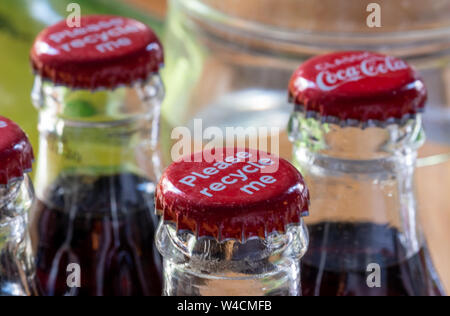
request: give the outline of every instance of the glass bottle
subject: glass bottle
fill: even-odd
[[[254,127],[280,127],[280,139],[289,156],[290,148],[285,126],[291,112],[285,93],[293,69],[306,60],[317,55],[340,50],[371,50],[405,58],[419,70],[431,93],[427,112],[423,118],[429,140],[422,153],[428,157],[421,164],[434,165],[443,173],[449,170],[450,162],[450,81],[450,0],[405,0],[399,1],[383,0],[375,1],[323,0],[319,1],[301,0],[229,0],[225,1],[209,0],[169,0],[167,23],[167,30],[164,43],[167,50],[164,76],[168,89],[162,112],[162,136],[166,152],[170,153],[170,140],[173,127],[188,126],[194,129],[194,119],[203,119],[204,126],[227,127],[231,126]],[[380,12],[382,28],[373,26],[374,9]],[[426,175],[433,176],[433,172],[425,170]],[[450,200],[444,199],[443,203],[450,204]]]
[[[158,222],[154,209],[154,191],[159,173],[158,134],[160,105],[164,91],[158,72],[163,62],[162,46],[153,31],[139,21],[113,16],[82,16],[80,27],[69,28],[64,21],[44,30],[36,40],[31,53],[33,67],[37,75],[32,95],[33,101],[39,112],[40,149],[36,176],[37,204],[33,212],[32,227],[33,245],[37,260],[37,274],[41,292],[45,295],[162,295],[162,261],[154,245],[154,236]]]
[[[0,109],[1,114],[13,120],[26,130],[33,147],[38,151],[38,133],[36,129],[37,114],[34,110],[24,115],[22,105],[29,104],[29,94],[23,92],[31,88],[33,80],[29,67],[28,51],[40,30],[65,18],[68,14],[67,9],[73,0],[16,0],[12,1],[0,1],[0,47],[5,48],[0,51],[0,57],[2,69],[0,76],[0,98],[2,102]],[[158,35],[163,33],[164,27],[163,16],[159,14],[155,15],[153,9],[160,1],[152,1],[147,10],[128,1],[114,0],[107,1],[99,0],[79,0],[75,2],[81,6],[83,14],[91,14],[101,12],[107,14],[119,14],[138,19],[153,28]]]
[[[31,145],[25,133],[12,121],[0,116],[0,296],[27,296],[36,295],[34,262],[28,230],[28,213],[33,204],[34,196],[33,186],[27,174],[31,170],[34,157]]]
[[[421,113],[424,109],[427,97],[426,87],[416,72],[402,60],[368,52],[342,52],[314,58],[301,66],[293,76],[290,86],[290,95],[296,109],[291,118],[289,129],[291,138],[294,143],[294,162],[304,174],[312,196],[312,216],[308,224],[310,239],[310,249],[302,264],[302,273],[304,294],[318,296],[437,296],[444,295],[439,279],[433,266],[418,218],[415,191],[415,171],[418,148],[424,143],[425,138],[422,126]]]
[[[299,261],[308,247],[308,236],[301,217],[308,214],[309,194],[300,174],[289,162],[263,152],[226,148],[195,154],[171,165],[164,174],[157,189],[156,203],[158,212],[163,216],[157,235],[157,246],[164,258],[164,276],[165,280],[164,295],[169,296],[301,296]]]

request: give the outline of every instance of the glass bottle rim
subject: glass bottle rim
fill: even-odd
[[[256,238],[249,238],[245,241],[241,241],[234,239],[227,239],[219,242],[217,239],[208,237],[197,237],[192,232],[186,231],[177,231],[176,227],[172,223],[161,220],[158,235],[163,236],[159,234],[167,235],[171,242],[182,254],[188,258],[194,257],[193,248],[196,243],[211,242],[226,248],[229,246],[233,247],[236,245],[245,247],[249,243],[257,241],[261,242],[267,249],[259,259],[262,260],[268,256],[286,253],[293,247],[297,250],[292,253],[288,256],[298,256],[299,258],[303,257],[306,252],[307,247],[309,243],[309,237],[305,222],[302,219],[301,223],[287,227],[286,233],[271,233],[266,239]],[[257,251],[261,252],[261,249],[254,249]]]
[[[22,177],[17,178],[13,179],[6,185],[0,185],[0,209],[5,205],[16,199],[17,197],[20,193],[22,186],[26,183],[27,183],[31,184],[31,180],[28,172],[25,172]]]

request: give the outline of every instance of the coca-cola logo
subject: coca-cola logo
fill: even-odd
[[[362,60],[358,65],[354,65],[332,71],[328,70],[321,71],[317,76],[315,81],[318,88],[323,91],[332,91],[349,82],[356,82],[365,78],[374,77],[408,69],[409,67],[404,61],[389,57],[373,56],[369,58]]]

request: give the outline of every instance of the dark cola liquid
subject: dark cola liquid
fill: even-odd
[[[118,296],[141,295],[158,296],[162,294],[162,266],[161,259],[154,244],[154,238],[158,220],[155,214],[153,189],[147,180],[131,174],[122,174],[106,177],[73,176],[61,178],[46,192],[46,201],[39,201],[33,214],[32,231],[37,263],[37,277],[42,295],[58,295]],[[79,265],[81,274],[81,287],[75,288],[71,274],[74,270],[67,271],[68,266],[74,263]],[[68,287],[68,279],[73,282]]]
[[[441,288],[427,249],[423,248],[416,254],[411,257],[407,258],[405,249],[401,245],[397,231],[386,226],[364,223],[360,224],[344,223],[323,223],[309,226],[310,238],[310,246],[308,252],[302,260],[302,290],[304,296],[440,296],[444,294]],[[367,266],[372,263],[380,264],[381,270],[380,279],[381,287],[372,288],[368,286],[367,279],[374,280],[370,274],[375,271],[367,272]]]

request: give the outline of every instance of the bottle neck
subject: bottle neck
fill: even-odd
[[[87,175],[91,176],[100,175],[110,175],[118,173],[129,172],[148,177],[154,182],[159,175],[158,134],[160,107],[164,91],[162,83],[158,75],[154,75],[151,79],[144,83],[138,83],[131,87],[123,87],[112,90],[103,90],[93,91],[68,89],[67,87],[55,86],[37,77],[33,91],[33,102],[40,112],[39,130],[40,134],[40,148],[36,181],[36,186],[41,190],[62,173]]]
[[[297,112],[292,115],[290,125],[290,135],[294,145],[294,162],[304,175],[312,196],[312,208],[308,224],[316,224],[329,222],[362,224],[369,223],[384,225],[396,229],[401,235],[401,239],[408,254],[416,253],[423,244],[420,227],[417,219],[414,176],[418,149],[424,142],[424,134],[422,128],[420,115],[402,125],[394,124],[383,127],[372,127],[363,129],[358,127],[343,127],[333,124],[324,124],[314,118],[307,118],[305,114]]]
[[[18,180],[7,186],[0,186],[0,272],[0,296],[27,296],[36,294],[33,281],[34,272],[33,263],[34,261],[31,252],[31,245],[28,233],[28,217],[34,198],[34,191],[29,177],[25,175],[23,180]]]
[[[299,263],[307,249],[308,243],[307,230],[303,224],[290,227],[286,233],[269,236],[266,240],[252,239],[242,243],[235,240],[220,242],[213,239],[197,238],[191,233],[177,233],[173,225],[161,223],[157,235],[157,245],[163,257],[166,271],[165,290],[165,295],[188,295],[205,296],[218,295],[222,296],[239,295],[296,295],[300,294]]]

